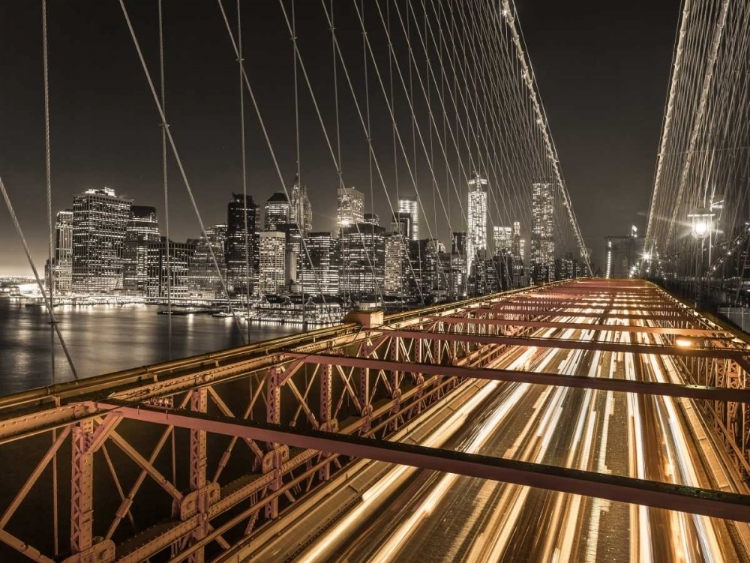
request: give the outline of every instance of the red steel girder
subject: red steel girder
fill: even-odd
[[[704,337],[708,339],[720,339],[735,338],[732,334],[722,329],[713,330],[705,329],[694,329],[663,327],[650,327],[646,326],[582,323],[555,321],[499,319],[491,319],[468,317],[446,317],[434,316],[427,319],[448,324],[484,324],[498,326],[521,326],[535,328],[549,328],[572,329],[618,332],[645,333],[668,335],[678,335],[700,337]]]
[[[582,308],[605,309],[609,308],[614,309],[634,309],[640,311],[674,311],[685,312],[686,308],[676,306],[662,302],[654,303],[632,303],[628,304],[624,303],[596,301],[592,302],[573,299],[569,300],[541,299],[515,299],[507,301],[498,302],[493,308],[499,309],[507,307],[512,307],[517,305],[528,306],[564,308],[574,308],[578,309]]]
[[[621,310],[633,310],[638,312],[638,314],[646,314],[655,312],[681,314],[686,314],[687,310],[683,308],[669,307],[631,307],[601,306],[593,307],[587,304],[565,303],[545,303],[540,301],[538,302],[502,302],[492,306],[491,309],[498,311],[502,311],[506,309],[536,309],[564,313],[571,310],[575,311],[593,309],[604,311],[608,309]],[[570,314],[577,314],[574,312]]]
[[[481,307],[468,310],[472,312],[489,312],[501,315],[529,315],[545,317],[552,316],[568,316],[586,318],[601,318],[642,320],[667,321],[695,321],[698,319],[685,314],[665,315],[610,313],[589,313],[551,310],[505,309],[497,309],[489,307]]]
[[[289,353],[291,357],[302,359],[308,363],[326,365],[421,373],[427,375],[444,375],[465,378],[472,378],[576,388],[594,389],[603,391],[624,392],[639,394],[690,398],[697,399],[750,403],[750,389],[721,388],[705,386],[664,383],[584,376],[575,376],[514,370],[479,368],[473,368],[404,362],[319,354],[309,355]]]
[[[253,421],[246,421],[185,411],[165,411],[150,407],[99,403],[96,407],[113,410],[118,415],[135,420],[160,424],[172,424],[179,427],[315,450],[409,466],[567,493],[598,497],[610,500],[745,522],[750,522],[750,496],[578,470],[413,445],[335,433],[303,430]]]
[[[750,368],[744,356],[750,356],[750,350],[703,348],[649,345],[637,343],[621,343],[598,341],[588,341],[565,339],[506,336],[487,336],[472,334],[463,334],[402,330],[393,330],[387,332],[393,336],[405,338],[417,338],[464,342],[531,347],[605,351],[614,352],[716,358],[733,359],[742,365],[749,372]]]

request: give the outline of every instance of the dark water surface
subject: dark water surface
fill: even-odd
[[[223,349],[244,344],[240,333],[232,318],[215,318],[204,314],[172,316],[172,330],[171,347],[168,335],[169,316],[156,314],[160,307],[143,305],[97,305],[88,307],[61,306],[54,308],[58,323],[80,377],[84,378],[125,369]],[[0,395],[7,394],[72,380],[73,376],[61,347],[54,337],[54,361],[51,351],[51,331],[47,312],[42,306],[26,307],[24,302],[0,299]],[[250,328],[250,338],[253,342],[270,339],[300,331],[300,325],[256,324]],[[246,331],[246,325],[241,321],[242,329]]]

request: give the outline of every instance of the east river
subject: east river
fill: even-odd
[[[241,333],[232,318],[215,318],[206,314],[172,315],[172,338],[168,337],[170,316],[157,314],[161,307],[144,305],[97,305],[86,307],[59,306],[55,308],[55,315],[80,379],[125,369],[228,348],[243,344]],[[26,306],[25,302],[0,298],[0,395],[7,394],[72,380],[73,376],[59,342],[51,340],[51,327],[46,309],[39,306]],[[255,342],[301,331],[300,325],[288,325],[256,323],[250,326],[250,340]],[[246,324],[241,320],[243,333],[247,334]]]

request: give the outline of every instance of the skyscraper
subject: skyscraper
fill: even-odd
[[[380,220],[379,215],[378,215],[374,213],[365,213],[364,216],[363,221],[366,223],[374,225],[379,226],[380,222]]]
[[[337,210],[337,228],[341,229],[364,222],[364,194],[354,188],[350,188],[340,187],[337,192],[338,203]]]
[[[391,232],[398,233],[407,239],[411,240],[412,222],[412,217],[410,213],[395,212],[391,224]]]
[[[149,243],[160,241],[160,236],[157,216],[155,207],[133,205],[126,229],[125,239],[123,245],[123,289],[141,294],[145,294],[148,283],[148,247]]]
[[[55,228],[55,239],[54,262],[52,266],[52,279],[55,286],[55,292],[60,293],[66,293],[72,290],[73,241],[73,212],[69,210],[57,212]]]
[[[107,292],[122,289],[123,279],[123,270],[122,249],[130,214],[131,202],[117,196],[113,188],[89,189],[73,198],[73,271],[72,278],[73,290],[79,292],[96,293]]]
[[[404,263],[406,256],[405,236],[399,232],[394,232],[386,235],[384,245],[385,258],[384,275],[384,286],[383,290],[386,295],[393,296],[402,296],[404,288],[404,281],[403,277]]]
[[[555,244],[554,237],[554,183],[550,180],[541,180],[534,183],[532,187],[532,216],[531,253],[531,274],[536,282],[549,281],[554,277]]]
[[[230,289],[236,293],[245,293],[247,289],[247,282],[250,281],[251,287],[257,274],[257,266],[258,246],[257,231],[260,221],[260,209],[250,195],[243,203],[243,194],[234,194],[228,205],[225,257],[227,272],[227,282]],[[245,234],[245,218],[247,222],[247,246]],[[247,266],[249,262],[249,272]]]
[[[341,246],[342,259],[341,264],[340,283],[341,291],[347,294],[368,295],[379,295],[384,280],[385,258],[385,229],[368,223],[359,223],[342,229]]]
[[[300,274],[306,294],[319,295],[337,295],[339,288],[339,273],[333,258],[333,249],[335,241],[330,232],[309,232],[305,240],[306,249],[309,254],[310,262],[306,258],[301,262],[305,265]]]
[[[300,186],[297,177],[292,187],[291,194],[290,213],[289,222],[297,225],[303,237],[309,232],[312,230],[312,212],[311,203],[308,197],[306,186]]]
[[[285,267],[286,263],[286,233],[278,231],[264,231],[259,234],[259,278],[258,285],[259,293],[263,295],[275,295],[283,293],[285,289],[286,275]]]
[[[265,202],[264,225],[264,231],[271,231],[278,230],[278,226],[284,224],[289,224],[291,213],[290,203],[285,193],[281,192],[276,192]]]
[[[473,261],[479,251],[487,250],[487,194],[488,180],[475,173],[474,177],[468,182],[468,226],[466,250],[467,272],[471,272]]]
[[[147,246],[147,296],[166,298],[169,294],[172,298],[179,297],[188,297],[190,282],[189,278],[190,266],[195,250],[195,245],[188,242],[180,243],[169,241],[168,246],[166,237],[160,237],[159,242],[149,242]],[[167,264],[167,254],[170,258]]]
[[[526,244],[526,240],[521,237],[521,231],[520,222],[516,221],[513,226],[511,250],[511,254],[513,261],[512,276],[516,287],[522,286],[527,284],[525,277],[525,261],[526,253],[525,248]]]
[[[399,214],[408,214],[412,220],[410,224],[411,228],[411,232],[407,235],[410,240],[419,240],[419,203],[416,196],[403,196],[399,198]]]
[[[222,224],[206,228],[206,236],[201,235],[195,244],[195,251],[190,266],[189,278],[191,285],[191,292],[205,298],[223,297],[221,279],[226,277],[225,249],[227,232],[227,226]],[[218,273],[211,255],[212,250],[219,267]]]
[[[495,225],[493,228],[493,234],[495,254],[510,254],[512,245],[512,227],[499,226]]]

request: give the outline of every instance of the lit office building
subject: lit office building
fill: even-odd
[[[364,222],[364,194],[354,188],[339,187],[337,193],[337,228],[341,229]]]
[[[289,218],[289,222],[297,225],[303,237],[312,230],[312,210],[311,203],[308,196],[306,186],[300,186],[297,178],[294,183],[291,190],[291,197]]]
[[[515,221],[513,225],[512,242],[511,246],[512,266],[512,275],[515,287],[521,287],[527,285],[525,261],[526,253],[526,240],[521,237],[521,231],[520,222]]]
[[[468,225],[466,247],[467,267],[467,271],[471,272],[473,261],[477,254],[482,251],[487,249],[487,195],[488,181],[477,173],[468,183]]]
[[[554,183],[550,181],[540,181],[534,183],[532,189],[532,217],[533,221],[531,239],[531,273],[535,282],[544,282],[551,281],[554,276],[555,245],[554,236]]]
[[[379,215],[378,215],[374,213],[365,213],[364,215],[363,222],[369,224],[376,225],[374,226],[379,226],[380,222],[380,220]]]
[[[291,210],[289,201],[285,193],[281,192],[276,192],[266,201],[264,211],[264,231],[275,231],[281,225],[290,223]]]
[[[466,259],[465,255],[453,253],[450,256],[449,296],[453,299],[459,299],[467,296],[467,288],[466,283],[467,279],[466,270]]]
[[[424,251],[422,255],[422,267],[423,289],[424,293],[433,297],[442,297],[448,285],[448,280],[444,275],[441,265],[440,256],[445,253],[445,246],[437,239],[424,239]]]
[[[340,283],[341,291],[348,295],[379,295],[384,281],[385,259],[385,228],[366,223],[360,223],[342,229]]]
[[[55,243],[53,261],[52,265],[47,264],[51,271],[52,281],[54,285],[54,293],[61,294],[69,293],[72,289],[73,243],[73,212],[69,210],[57,212],[55,228]],[[47,280],[51,279],[49,269],[47,272]]]
[[[167,298],[168,294],[172,298],[183,298],[189,295],[190,280],[189,276],[190,266],[195,250],[195,245],[190,243],[177,243],[170,240],[168,246],[166,237],[162,237],[158,242],[150,242],[147,246],[147,285],[146,292],[149,297]]]
[[[410,223],[410,233],[407,235],[410,240],[419,240],[419,203],[416,196],[403,196],[399,198],[399,214],[405,214],[409,216],[411,220]]]
[[[222,279],[226,279],[226,264],[224,259],[227,229],[227,225],[216,225],[206,229],[206,236],[201,236],[195,243],[195,250],[191,264],[189,276],[191,285],[191,293],[204,298],[222,297]],[[212,252],[219,267],[218,272],[212,256]]]
[[[503,226],[493,226],[493,238],[495,254],[510,254],[512,246],[512,228]]]
[[[386,295],[393,296],[402,296],[404,289],[404,261],[406,257],[405,236],[398,232],[395,232],[390,234],[386,235],[384,245],[385,256],[384,275],[384,286],[383,290]]]
[[[88,293],[103,293],[122,289],[123,279],[123,265],[122,252],[127,226],[130,216],[131,202],[117,196],[114,189],[105,188],[101,189],[91,189],[74,197],[73,206],[73,261],[72,284],[74,291]]]
[[[449,295],[454,299],[465,297],[467,293],[467,289],[466,284],[468,275],[466,254],[467,236],[466,232],[452,232],[451,256],[450,262]]]
[[[264,231],[259,234],[259,278],[258,285],[259,293],[263,295],[276,295],[284,293],[286,282],[286,233],[278,231]]]
[[[258,244],[257,229],[260,223],[260,209],[250,195],[243,203],[243,194],[234,194],[228,206],[225,254],[225,260],[227,271],[227,283],[230,290],[243,295],[247,291],[248,281],[251,289],[257,277]],[[247,222],[247,238],[245,228],[245,222]]]
[[[334,254],[335,239],[330,232],[310,232],[305,239],[305,245],[310,258],[301,260],[305,267],[301,269],[300,279],[304,287],[304,293],[314,295],[337,295],[339,288],[339,271],[335,265]]]
[[[148,284],[148,247],[149,243],[161,241],[159,226],[155,207],[149,206],[139,206],[133,205],[126,229],[125,239],[123,245],[123,288],[127,291],[139,294],[145,294]]]

